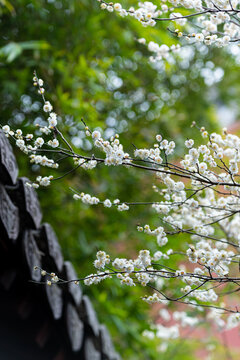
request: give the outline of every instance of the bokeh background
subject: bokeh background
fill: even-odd
[[[154,28],[144,28],[132,19],[125,19],[101,10],[96,0],[0,0],[0,123],[29,132],[35,131],[34,124],[47,121],[42,110],[41,100],[32,84],[33,70],[37,71],[39,77],[45,81],[46,95],[61,118],[60,126],[77,151],[92,153],[91,143],[85,138],[81,117],[91,129],[102,127],[106,139],[117,132],[126,148],[131,153],[135,146],[144,147],[153,144],[156,132],[176,142],[178,159],[182,157],[184,140],[188,137],[194,138],[196,142],[200,141],[198,132],[190,126],[193,121],[211,131],[217,130],[224,126],[238,128],[240,88],[239,74],[240,52],[236,45],[227,50],[208,48],[202,45],[197,48],[185,47],[183,53],[169,62],[149,63],[150,54],[145,46],[138,43],[136,39],[141,38],[171,45],[177,42],[166,30],[167,24],[162,23]],[[152,189],[153,179],[142,172],[133,170],[100,167],[96,170],[87,172],[81,170],[55,182],[51,187],[38,190],[45,221],[50,222],[55,229],[61,244],[65,258],[73,261],[80,278],[94,271],[92,264],[97,250],[102,249],[114,256],[133,256],[141,249],[147,247],[156,252],[156,245],[144,234],[139,234],[136,230],[137,223],[158,225],[158,218],[147,207],[136,207],[125,214],[100,207],[89,207],[73,200],[70,187],[103,198],[119,198],[123,201],[153,201],[157,196]],[[94,303],[99,319],[108,326],[117,349],[124,359],[169,359],[225,358],[230,351],[232,358],[237,358],[238,344],[226,344],[226,340],[203,324],[201,330],[196,331],[196,336],[189,337],[189,332],[184,335],[184,339],[172,340],[165,349],[159,340],[150,340],[142,336],[143,331],[150,328],[150,324],[158,319],[158,310],[152,309],[139,298],[145,294],[138,288],[122,287],[112,279],[97,286],[84,289]],[[30,165],[27,157],[15,149],[20,169],[20,175],[33,179],[40,174],[49,175],[49,171]],[[61,165],[58,174],[63,174],[70,169],[72,164],[67,161]],[[175,264],[182,261],[180,256],[174,258]],[[129,5],[136,5],[138,1],[128,0]]]

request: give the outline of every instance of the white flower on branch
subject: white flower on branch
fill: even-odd
[[[53,108],[50,102],[48,101],[46,101],[43,107],[44,112],[51,112]]]

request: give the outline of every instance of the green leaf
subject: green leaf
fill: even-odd
[[[0,48],[0,56],[2,57],[6,57],[7,64],[8,63],[10,63],[16,59],[25,50],[45,50],[49,49],[50,45],[45,41],[31,41],[16,43],[17,42],[12,42],[8,43],[5,47]]]
[[[5,0],[0,0],[0,6],[6,7],[7,10],[12,13],[15,13],[15,10],[13,6],[9,1]]]

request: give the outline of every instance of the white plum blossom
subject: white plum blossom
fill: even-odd
[[[17,141],[16,139],[16,144],[19,148],[23,148],[24,150],[25,144],[24,140],[20,139],[18,139]]]
[[[8,125],[4,125],[2,128],[2,129],[6,135],[9,134],[10,130],[10,127]]]
[[[57,148],[59,145],[59,141],[56,139],[52,139],[54,140],[49,140],[48,143],[48,145],[54,148]]]
[[[185,141],[185,145],[187,148],[191,148],[194,144],[194,140],[190,139]]]
[[[56,127],[57,125],[57,115],[53,112],[52,111],[49,115],[48,119],[49,127],[52,128]]]
[[[108,199],[106,199],[103,204],[105,205],[103,206],[110,208],[112,205],[111,201]]]
[[[35,146],[40,147],[42,147],[44,143],[44,139],[42,137],[38,137],[35,141],[35,143],[34,141]]]
[[[44,112],[51,112],[53,108],[50,102],[48,101],[46,101],[43,107]]]
[[[97,140],[101,138],[101,135],[99,131],[94,131],[92,134],[92,138],[95,140]]]

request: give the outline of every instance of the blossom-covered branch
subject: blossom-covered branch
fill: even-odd
[[[136,206],[149,206],[158,218],[159,226],[151,228],[149,224],[139,224],[136,229],[153,238],[156,250],[152,253],[147,249],[142,249],[135,258],[114,258],[102,251],[98,251],[94,264],[96,272],[78,279],[70,280],[77,283],[81,280],[87,285],[97,285],[100,281],[116,277],[123,286],[141,286],[149,292],[141,298],[149,304],[157,303],[161,304],[180,303],[201,311],[199,317],[203,318],[203,311],[221,328],[237,326],[240,320],[240,313],[236,305],[224,303],[223,295],[238,293],[240,286],[239,268],[240,246],[240,186],[238,164],[240,160],[240,138],[223,129],[222,134],[213,133],[209,135],[205,128],[198,129],[196,124],[192,124],[202,139],[202,144],[196,147],[193,139],[185,140],[185,155],[180,162],[176,162],[175,142],[164,139],[158,133],[149,148],[135,148],[133,155],[126,152],[117,134],[108,140],[101,135],[100,129],[91,130],[83,121],[86,138],[91,140],[95,151],[91,155],[75,150],[58,126],[58,117],[49,101],[45,99],[43,81],[34,74],[33,80],[43,100],[43,110],[47,115],[48,126],[36,127],[42,134],[41,138],[34,133],[24,134],[20,128],[13,132],[7,124],[2,128],[7,137],[11,137],[16,141],[16,146],[28,156],[31,163],[60,170],[64,159],[72,159],[73,166],[68,172],[55,177],[51,175],[43,177],[39,176],[29,186],[37,187],[50,185],[51,181],[59,179],[80,168],[87,171],[94,169],[99,165],[132,168],[152,176],[155,182],[153,189],[157,201],[128,201],[128,199],[99,199],[97,196],[83,193],[80,189],[72,189],[74,199],[89,205],[98,205],[125,212]],[[41,268],[42,276],[48,276],[46,282],[50,286],[67,282],[54,274],[49,274]],[[182,262],[173,268],[167,262],[177,254],[181,254]],[[165,250],[165,246],[174,235],[174,241],[170,249]],[[56,155],[60,156],[62,160],[57,162]],[[180,242],[183,235],[185,245]]]
[[[240,43],[240,9],[238,0],[226,0],[222,1],[218,0],[213,1],[205,0],[206,1],[198,0],[174,0],[164,1],[160,7],[149,1],[139,2],[137,7],[124,8],[120,3],[108,2],[101,0],[97,0],[100,4],[101,9],[111,12],[115,11],[122,17],[130,16],[138,21],[145,27],[149,26],[153,27],[163,22],[174,24],[174,28],[167,28],[171,34],[178,38],[183,38],[185,41],[180,44],[169,46],[165,44],[159,45],[153,41],[149,42],[148,47],[149,51],[153,52],[155,56],[151,56],[150,60],[155,61],[167,58],[171,52],[177,52],[182,45],[198,43],[202,43],[206,45],[214,45],[218,47],[225,47],[232,43]],[[146,39],[142,37],[139,42],[146,45]],[[181,29],[178,28],[180,25]]]

